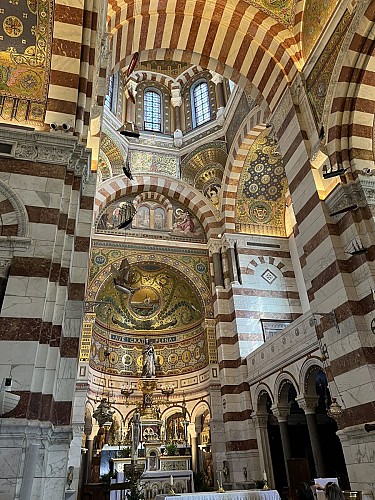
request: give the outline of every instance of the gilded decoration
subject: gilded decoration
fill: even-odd
[[[203,193],[206,198],[217,208],[219,208],[221,197],[221,183],[225,166],[227,159],[227,153],[226,144],[221,141],[216,141],[211,143],[201,146],[185,157],[181,165],[182,178],[187,182]]]
[[[144,196],[128,196],[120,198],[103,209],[98,216],[95,226],[97,232],[101,233],[116,234],[124,234],[123,231],[118,229],[120,211],[123,203],[132,203],[136,209],[136,213],[128,230],[127,228],[127,233],[136,236],[144,236],[154,237],[171,240],[172,239],[177,240],[181,239],[191,241],[202,242],[206,241],[205,233],[202,225],[198,219],[188,210],[181,204],[173,200],[171,201],[166,198],[159,200],[154,200],[143,193]]]
[[[175,156],[162,154],[151,152],[134,150],[130,152],[131,164],[131,169],[132,173],[157,173],[163,175],[167,175],[176,178],[179,176],[179,165],[178,158]]]
[[[236,206],[236,231],[244,233],[278,236],[285,236],[285,195],[287,188],[287,181],[282,159],[279,155],[275,154],[277,147],[267,129],[255,140],[245,160],[239,184]]]
[[[305,60],[309,57],[317,41],[324,29],[330,17],[333,13],[338,3],[338,0],[306,0],[303,15],[302,38],[302,49]]]
[[[49,78],[52,36],[53,0],[20,0],[16,2],[5,2],[0,9],[0,114],[2,119],[6,121],[15,120],[19,122],[25,122],[35,125],[42,125],[44,120]]]
[[[314,67],[307,80],[306,85],[309,98],[313,106],[313,109],[317,123],[321,123],[328,89],[335,65],[347,31],[353,19],[353,15],[346,11],[340,22]]]
[[[292,27],[294,24],[295,10],[296,0],[245,0],[250,4],[254,6],[278,20],[283,24],[288,27]]]
[[[111,138],[103,132],[100,145],[100,150],[104,153],[110,164],[114,175],[122,173],[122,168],[125,162],[125,158],[119,148],[115,143],[112,138]]]
[[[200,251],[171,249],[159,247],[154,254],[152,249],[140,252],[136,245],[123,245],[115,249],[112,243],[107,245],[97,242],[92,249],[90,276],[88,288],[88,299],[109,302],[111,309],[109,316],[106,308],[96,307],[96,319],[93,325],[90,364],[93,368],[100,370],[104,360],[104,351],[109,342],[110,355],[109,360],[111,373],[139,375],[142,370],[142,350],[145,337],[149,338],[155,347],[157,357],[156,370],[158,375],[186,373],[203,368],[208,364],[207,334],[204,319],[213,315],[209,281],[207,255]],[[123,294],[115,289],[112,274],[113,266],[118,268],[125,255],[129,263],[129,279],[133,293]]]

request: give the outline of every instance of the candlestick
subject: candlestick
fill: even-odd
[[[172,486],[172,488],[174,484],[174,480],[172,474],[170,477],[170,486]]]
[[[263,471],[263,480],[267,482],[267,476],[266,471]]]

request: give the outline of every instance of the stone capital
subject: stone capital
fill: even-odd
[[[216,253],[220,253],[221,250],[223,245],[221,239],[210,239],[208,242],[208,249],[211,255]]]
[[[278,405],[276,404],[271,407],[273,414],[277,419],[279,423],[282,422],[286,422],[287,418],[290,413],[290,409],[289,405]]]
[[[210,72],[212,76],[211,81],[216,85],[223,82],[223,76],[211,70]]]
[[[252,416],[252,419],[256,428],[261,429],[266,429],[267,427],[269,414],[267,413],[254,413],[250,416]]]
[[[305,413],[306,414],[314,414],[318,401],[318,396],[308,396],[304,395],[306,396],[300,396],[296,398],[296,401],[300,407]]]
[[[182,104],[182,100],[181,96],[177,96],[175,97],[171,97],[170,101],[173,107],[180,107]]]

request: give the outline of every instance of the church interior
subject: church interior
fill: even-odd
[[[154,499],[160,494],[201,491],[276,490],[283,500],[297,500],[301,483],[333,477],[350,500],[375,500],[375,0],[6,0],[0,9],[0,500]],[[125,497],[130,482],[138,487]]]

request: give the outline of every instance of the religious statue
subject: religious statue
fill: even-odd
[[[156,356],[155,351],[153,346],[147,338],[145,344],[143,351],[143,362],[142,377],[150,378],[155,376],[156,370]]]
[[[227,483],[229,482],[229,469],[226,461],[224,461],[223,464],[223,469],[224,482]]]
[[[112,410],[110,405],[106,398],[102,398],[100,403],[99,405],[93,413],[93,417],[97,420],[98,424],[101,428],[105,423],[114,421],[113,420],[113,415],[116,411]]]
[[[70,466],[68,467],[67,478],[67,482],[68,490],[71,490],[71,485],[73,481],[74,473],[74,466]]]

